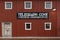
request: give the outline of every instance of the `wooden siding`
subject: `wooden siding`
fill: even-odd
[[[5,10],[4,3],[5,1],[0,1],[0,36],[2,36],[2,29],[1,29],[2,27],[1,27],[1,22],[7,22],[8,21],[8,22],[12,22],[12,30],[13,31],[12,34],[13,34],[13,37],[20,37],[20,36],[57,36],[57,11],[58,11],[58,13],[60,12],[57,10],[56,11],[53,11],[52,9],[51,10],[44,9],[44,3],[45,1],[40,1],[40,0],[37,1],[37,0],[34,1],[34,0],[32,0],[32,9],[31,10],[24,9],[24,2],[26,0],[20,1],[20,0],[17,1],[18,0],[12,1],[13,2],[13,9],[12,10]],[[17,19],[17,16],[16,16],[17,14],[16,14],[17,12],[48,12],[49,13],[49,18],[48,19]],[[44,30],[44,24],[45,22],[51,22],[52,23],[52,30],[48,31],[47,30]],[[28,31],[25,30],[25,25],[24,26],[25,22],[31,22],[32,23],[32,30]],[[57,1],[52,1],[53,2],[53,8],[56,8],[57,9]],[[59,9],[59,6],[58,9]],[[58,14],[59,15],[59,14]],[[58,20],[59,20],[59,19]],[[59,21],[58,21],[59,22]],[[59,31],[58,32],[59,32]]]

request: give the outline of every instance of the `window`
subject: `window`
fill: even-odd
[[[45,9],[52,9],[52,2],[50,1],[46,1],[45,4]]]
[[[31,30],[31,23],[30,22],[26,22],[25,25],[25,30]]]
[[[12,2],[5,2],[5,9],[12,9]]]
[[[51,22],[45,22],[45,30],[51,30]]]
[[[24,8],[27,9],[32,9],[32,1],[25,1],[24,4]]]

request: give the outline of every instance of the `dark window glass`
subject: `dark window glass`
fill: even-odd
[[[49,29],[50,28],[50,24],[46,24],[46,28]]]
[[[7,22],[4,24],[8,25],[11,23]]]
[[[26,8],[30,8],[31,7],[30,4],[32,3],[26,3]]]
[[[30,29],[30,24],[26,24],[26,28],[29,29]]]

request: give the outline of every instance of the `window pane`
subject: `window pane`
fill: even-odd
[[[46,24],[46,28],[49,29],[50,28],[50,24]]]
[[[30,4],[32,3],[26,3],[26,8],[30,8],[31,7]]]
[[[11,3],[6,3],[6,8],[11,8]]]
[[[26,24],[26,28],[29,29],[30,29],[30,24]]]
[[[46,8],[51,8],[51,3],[49,2],[50,3],[46,3]]]
[[[7,22],[4,24],[8,25],[11,23]]]

